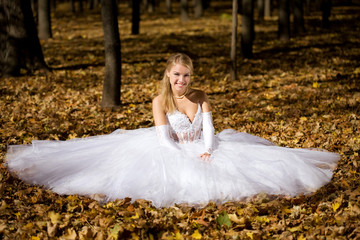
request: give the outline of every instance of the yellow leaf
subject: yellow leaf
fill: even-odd
[[[138,219],[139,217],[138,212],[137,214],[137,211],[135,215],[130,218],[132,219]]]
[[[40,237],[36,236],[33,236],[32,235],[31,240],[40,240]]]
[[[180,232],[179,231],[178,229],[175,233],[175,240],[183,240],[184,239]]]
[[[48,217],[50,218],[52,224],[54,224],[60,222],[61,215],[58,213],[53,212],[55,211],[51,211],[48,213]]]
[[[287,229],[291,232],[297,232],[302,230],[301,227],[302,226],[294,226],[296,227],[289,228]]]
[[[314,88],[318,88],[319,86],[318,82],[313,82],[312,87]]]
[[[201,239],[202,237],[202,235],[198,232],[200,231],[196,230],[195,231],[191,236],[195,239]]]
[[[112,202],[110,202],[105,205],[106,208],[110,208],[114,207],[114,203]]]
[[[15,213],[15,215],[17,218],[18,220],[21,216],[21,214],[22,213],[19,212]]]
[[[302,236],[304,235],[300,235],[298,239],[299,240],[305,240],[307,239]]]
[[[255,220],[262,223],[269,223],[270,221],[270,219],[265,216],[257,216],[256,215]]]
[[[139,240],[139,236],[137,235],[135,235],[137,234],[133,232],[132,234],[131,232],[132,239],[137,240]]]
[[[251,239],[253,239],[253,233],[251,232],[247,232],[246,235]]]
[[[339,207],[340,207],[341,203],[340,202],[336,202],[332,204],[333,211],[336,212]]]

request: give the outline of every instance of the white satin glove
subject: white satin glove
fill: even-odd
[[[205,151],[210,154],[212,154],[213,150],[214,142],[215,141],[214,136],[214,129],[212,119],[212,112],[204,112],[202,113],[203,119],[203,134],[205,146]]]
[[[159,125],[161,126],[156,126],[156,130],[159,142],[161,146],[164,146],[170,148],[170,149],[179,151],[180,149],[174,141],[174,140],[170,138],[170,132],[169,125]]]

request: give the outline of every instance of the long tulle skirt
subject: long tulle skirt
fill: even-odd
[[[105,197],[105,201],[109,201],[129,197],[133,200],[140,199],[150,200],[157,207],[165,207],[177,203],[186,203],[190,205],[203,205],[211,201],[219,203],[235,200],[241,200],[259,193],[265,193],[273,195],[287,195],[291,196],[313,192],[330,181],[339,156],[335,153],[305,149],[296,149],[277,146],[266,140],[246,133],[242,133],[229,129],[216,135],[216,146],[209,163],[202,161],[200,156],[204,151],[204,145],[203,140],[185,144],[178,144],[181,150],[177,151],[161,146],[158,141],[155,127],[132,130],[117,130],[111,134],[65,141],[33,141],[31,145],[10,145],[6,157],[8,168],[20,178],[28,183],[42,185],[60,194],[100,195]]]

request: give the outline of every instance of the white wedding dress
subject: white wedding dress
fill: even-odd
[[[277,146],[262,138],[228,129],[221,132],[214,137],[213,152],[209,162],[202,161],[199,155],[205,152],[204,140],[202,130],[203,116],[200,105],[192,123],[186,115],[178,111],[167,115],[169,126],[169,135],[177,148],[169,148],[162,144],[155,127],[132,130],[117,130],[110,134],[65,141],[33,141],[31,145],[9,145],[6,160],[9,169],[25,182],[44,186],[60,194],[103,195],[107,201],[129,197],[133,200],[140,199],[150,200],[157,207],[166,207],[176,203],[185,203],[196,206],[202,206],[210,201],[221,203],[228,201],[241,200],[259,193],[291,196],[313,192],[330,181],[339,156],[335,153],[305,149],[295,149]]]

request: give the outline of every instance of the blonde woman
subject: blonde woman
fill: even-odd
[[[162,92],[153,101],[153,111],[155,127],[132,130],[117,130],[112,134],[65,141],[33,141],[32,145],[10,145],[6,156],[8,168],[26,182],[42,185],[60,194],[103,195],[107,201],[129,197],[133,200],[144,199],[151,201],[155,207],[166,207],[176,203],[184,203],[195,206],[202,206],[211,201],[218,203],[240,200],[262,193],[291,196],[313,192],[330,181],[340,155],[334,153],[304,149],[295,149],[280,147],[262,138],[230,129],[224,130],[215,136],[209,100],[203,91],[189,88],[193,71],[193,63],[187,55],[179,53],[169,57],[162,82]]]

